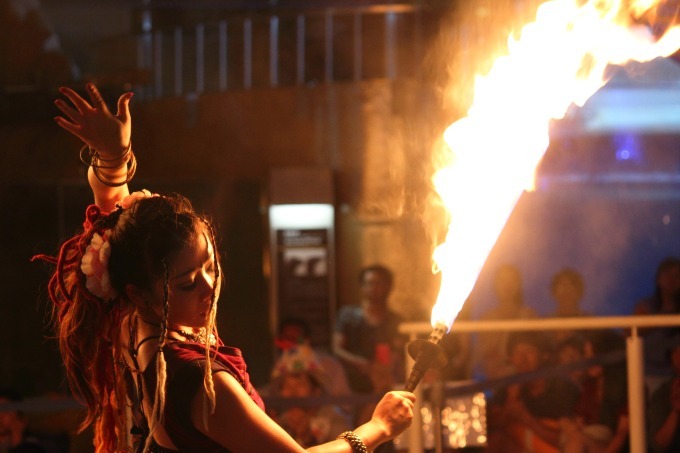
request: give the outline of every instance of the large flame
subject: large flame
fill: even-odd
[[[433,179],[436,189],[452,216],[446,239],[435,251],[433,258],[442,275],[440,292],[432,313],[432,324],[443,323],[450,327],[472,289],[484,263],[523,190],[532,190],[535,170],[549,143],[549,121],[561,118],[572,104],[581,105],[605,83],[604,72],[608,64],[622,64],[630,60],[647,61],[660,56],[668,56],[680,47],[680,28],[671,27],[657,40],[646,26],[639,24],[640,17],[652,17],[657,1],[575,0],[552,0],[541,5],[537,11],[536,20],[524,26],[518,39],[509,38],[507,54],[496,59],[487,75],[476,77],[473,103],[466,116],[449,127],[443,136],[451,151],[451,164],[437,172]]]

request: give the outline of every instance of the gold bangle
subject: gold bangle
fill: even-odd
[[[350,445],[353,452],[358,453],[368,453],[368,449],[362,439],[356,434],[352,431],[346,431],[339,435],[336,439],[343,439],[347,441]]]

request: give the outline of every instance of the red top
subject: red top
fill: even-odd
[[[165,345],[163,349],[167,367],[166,400],[163,423],[164,428],[178,450],[182,452],[227,452],[229,451],[198,430],[193,424],[190,417],[192,401],[196,394],[203,389],[205,354],[205,348],[202,344],[190,342],[173,342]],[[212,373],[226,372],[236,378],[257,405],[264,411],[264,404],[260,396],[250,382],[245,363],[240,350],[236,348],[221,345],[210,348],[215,354],[212,366]],[[150,396],[155,394],[156,380],[156,356],[148,365],[143,373]]]

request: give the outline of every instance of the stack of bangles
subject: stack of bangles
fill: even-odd
[[[362,439],[356,434],[352,431],[346,431],[339,435],[336,439],[343,439],[347,441],[352,448],[352,452],[357,453],[368,453],[368,449]]]
[[[131,140],[128,146],[124,153],[117,157],[112,159],[102,159],[97,150],[90,147],[86,144],[80,149],[80,161],[91,167],[97,179],[103,184],[110,187],[116,187],[124,185],[131,181],[136,171],[137,163],[135,156],[131,149]],[[125,180],[121,181],[114,181],[102,174],[101,169],[119,169],[125,165],[127,166],[127,174]],[[88,150],[87,156],[84,151]]]

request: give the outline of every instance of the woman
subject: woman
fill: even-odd
[[[88,407],[83,427],[94,424],[96,451],[125,451],[132,445],[146,451],[241,451],[292,452],[304,450],[280,427],[265,414],[261,399],[250,383],[240,351],[223,345],[214,326],[221,274],[211,222],[195,213],[189,201],[179,195],[159,196],[146,191],[129,194],[127,183],[133,178],[136,163],[131,148],[130,92],[119,97],[117,114],[110,113],[95,85],[87,84],[90,103],[69,88],[59,90],[67,98],[54,101],[64,116],[55,118],[57,124],[85,142],[80,158],[89,164],[88,178],[96,203],[88,208],[83,233],[66,242],[54,262],[58,265],[49,287],[54,306],[54,322],[71,389]],[[309,451],[330,452],[368,451],[400,434],[411,423],[414,395],[407,392],[390,392],[383,397],[369,422]],[[128,436],[126,411],[132,413],[132,436]]]

